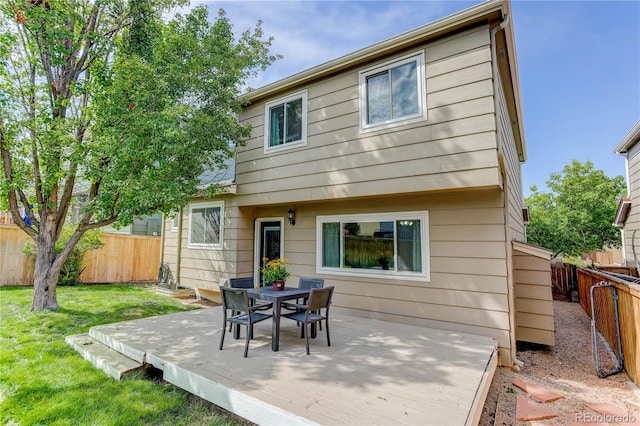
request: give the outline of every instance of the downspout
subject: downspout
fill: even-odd
[[[625,155],[625,173],[627,192],[627,198],[631,198],[629,163],[629,152],[627,151]],[[624,261],[625,266],[628,266],[627,254],[625,236],[624,223],[620,230],[621,234],[622,248],[622,257]],[[636,271],[640,273],[640,264],[639,264],[635,249],[635,244],[634,242],[636,230],[634,230],[632,234],[631,241],[633,259],[636,269]]]
[[[499,83],[500,84],[498,64],[496,37],[497,32],[505,29],[509,22],[510,16],[506,15],[501,22],[490,30],[493,81],[494,103],[496,134],[498,161],[502,168],[506,171],[506,167],[502,167],[503,163],[501,156],[503,149],[503,142],[501,126],[502,122],[500,114],[501,110],[498,95],[500,91]],[[515,294],[512,258],[507,258],[507,297],[509,309],[508,317],[509,319],[510,351],[512,363],[512,368],[518,371],[524,364],[516,358],[517,352],[516,348],[515,329]],[[510,183],[506,173],[503,188],[503,211],[505,227],[505,245],[506,253],[513,253],[513,248],[508,246],[511,242],[508,238],[510,234],[508,230],[509,223],[508,206],[508,196],[506,192]]]
[[[176,290],[179,284],[180,278],[181,268],[182,246],[183,222],[183,210],[182,205],[179,209],[178,218],[179,216],[178,223],[177,245],[176,262],[176,273],[175,277],[176,285]]]
[[[160,258],[160,267],[164,262],[165,255],[164,257],[165,238],[167,233],[166,226],[167,223],[166,218],[166,214],[163,213],[162,218],[161,237]]]

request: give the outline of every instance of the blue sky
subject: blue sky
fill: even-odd
[[[640,1],[532,1],[512,0],[512,9],[523,106],[528,159],[523,166],[524,194],[528,196],[530,186],[537,185],[540,190],[546,190],[546,183],[551,173],[560,172],[571,160],[590,161],[609,176],[625,175],[624,158],[612,152],[616,146],[640,118]],[[225,9],[236,31],[248,30],[261,20],[265,34],[274,37],[272,51],[284,56],[250,85],[259,87],[402,33],[479,3],[475,1],[277,1],[210,1],[191,4],[208,4],[210,15],[215,16],[219,8]]]

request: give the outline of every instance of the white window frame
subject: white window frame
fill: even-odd
[[[177,212],[176,212],[172,218],[171,216],[171,226],[170,228],[171,232],[178,232],[179,224],[179,222],[181,211]]]
[[[359,72],[360,125],[360,133],[378,130],[419,122],[427,119],[426,86],[425,61],[425,56],[424,51],[419,51],[394,59]],[[389,70],[396,67],[413,61],[417,62],[416,70],[418,97],[418,113],[373,124],[368,123],[367,77]]]
[[[429,224],[429,211],[413,211],[411,212],[397,212],[366,214],[353,214],[322,216],[316,216],[316,273],[321,274],[362,277],[369,278],[430,282]],[[412,220],[421,220],[421,240],[422,272],[400,271],[388,271],[368,269],[355,269],[343,267],[344,258],[341,254],[341,267],[326,267],[322,266],[323,240],[323,224],[340,222],[342,230],[342,222],[360,222]],[[340,251],[344,254],[344,238],[340,239]],[[397,264],[396,258],[393,264]]]
[[[188,247],[194,249],[204,249],[217,250],[222,249],[223,245],[224,223],[224,201],[213,201],[209,202],[193,203],[189,205],[189,219],[188,242]],[[214,244],[204,243],[195,243],[191,241],[192,236],[193,214],[193,209],[212,208],[216,208],[220,208],[220,221],[219,242]]]
[[[308,97],[307,90],[304,90],[269,102],[265,104],[264,121],[264,153],[267,154],[299,147],[307,145],[307,114],[308,110],[307,105],[307,101]],[[298,99],[302,99],[302,118],[301,139],[296,141],[286,142],[281,145],[273,146],[269,146],[271,130],[270,123],[270,109],[281,104],[297,100]]]

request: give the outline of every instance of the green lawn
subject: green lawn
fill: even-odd
[[[23,287],[0,287],[0,424],[32,425],[231,425],[245,422],[211,404],[169,384],[164,385],[145,378],[140,374],[123,381],[116,381],[81,358],[64,340],[67,335],[87,332],[91,326],[194,309],[169,297],[159,295],[140,287],[117,285],[58,287],[58,302],[62,308],[57,311],[29,312],[33,288]]]

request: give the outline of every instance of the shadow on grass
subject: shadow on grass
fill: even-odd
[[[109,377],[80,357],[64,340],[67,335],[85,332],[92,326],[167,314],[195,308],[137,286],[110,285],[58,287],[58,300],[62,309],[29,312],[33,291],[30,287],[0,287],[0,308],[2,323],[0,333],[0,424],[144,425],[149,424],[232,424],[228,416],[212,408],[200,407],[201,402],[194,402],[191,395],[173,386],[158,386],[158,380],[150,381],[143,375],[120,383]],[[199,407],[199,414],[195,416],[189,406]]]

